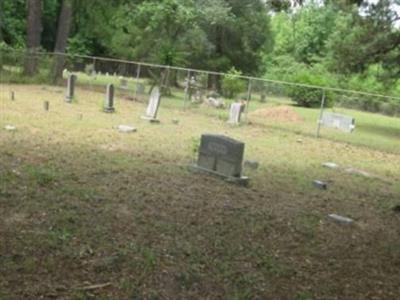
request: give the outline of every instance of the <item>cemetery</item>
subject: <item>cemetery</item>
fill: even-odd
[[[0,244],[2,265],[7,271],[9,280],[25,282],[17,287],[0,275],[0,291],[8,291],[11,285],[18,295],[37,298],[48,295],[61,298],[93,296],[123,298],[136,290],[163,298],[173,297],[247,298],[243,291],[249,291],[250,298],[264,296],[266,289],[281,298],[308,299],[327,299],[334,294],[346,297],[357,294],[358,289],[381,282],[379,288],[387,297],[398,292],[398,267],[394,262],[399,244],[398,238],[400,186],[399,119],[341,108],[341,113],[357,120],[357,126],[351,134],[333,128],[322,126],[320,139],[314,137],[320,111],[292,106],[288,99],[269,96],[266,102],[255,101],[247,107],[240,102],[224,100],[229,106],[222,108],[183,103],[185,95],[176,90],[162,97],[160,85],[152,87],[142,79],[139,86],[142,101],[129,100],[116,88],[119,78],[97,88],[78,84],[83,75],[79,73],[66,76],[64,86],[2,83],[0,93],[1,116],[0,121],[0,217],[1,227],[7,230]],[[135,80],[127,80],[128,92],[135,93]],[[30,276],[36,272],[40,282]],[[375,273],[372,277],[364,276],[366,272]],[[350,264],[347,256],[354,256]]]
[[[299,0],[214,0],[198,1],[176,0],[116,1],[38,0],[0,0],[0,300],[76,300],[162,299],[305,300],[396,300],[400,298],[400,3],[396,0],[303,1]]]

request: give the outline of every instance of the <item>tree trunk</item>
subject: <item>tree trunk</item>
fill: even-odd
[[[37,71],[37,64],[38,64],[36,55],[34,53],[39,50],[41,41],[42,25],[42,0],[28,0],[28,9],[27,32],[27,45],[28,51],[24,69],[24,73],[27,75],[34,75]]]
[[[71,0],[63,0],[62,5],[61,11],[59,17],[57,35],[56,43],[54,52],[57,53],[54,59],[54,63],[52,73],[53,82],[55,83],[62,78],[63,71],[65,62],[65,55],[62,55],[65,53],[66,49],[72,21],[72,5]]]

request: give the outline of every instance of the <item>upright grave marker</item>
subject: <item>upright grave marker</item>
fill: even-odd
[[[146,115],[141,118],[152,122],[160,122],[157,118],[158,109],[160,104],[161,96],[160,91],[158,87],[154,87],[151,93],[147,109],[146,110]]]
[[[230,109],[230,113],[228,123],[234,125],[238,125],[240,124],[241,116],[245,106],[241,103],[232,103]]]
[[[355,120],[353,117],[340,114],[336,113],[324,112],[323,113],[321,120],[320,119],[321,124],[325,127],[337,129],[347,132],[351,133],[355,128]]]
[[[75,90],[75,85],[77,78],[78,77],[74,74],[70,74],[68,77],[67,84],[67,93],[65,99],[66,102],[71,103],[74,98]]]
[[[194,167],[194,169],[208,172],[222,177],[229,181],[244,184],[248,184],[248,177],[242,176],[242,168],[245,144],[244,143],[222,135],[203,134],[201,138],[201,142],[199,150],[199,154],[197,163]]]
[[[115,111],[114,104],[114,85],[112,84],[108,84],[107,87],[106,95],[103,110],[104,112],[111,113]]]
[[[120,79],[120,85],[122,89],[128,89],[128,80],[122,77]]]
[[[144,94],[145,92],[145,88],[144,84],[143,84],[139,82],[136,85],[136,93],[142,95],[140,94]]]
[[[49,104],[50,106],[49,101],[44,101],[43,103],[43,107],[45,111],[49,111]]]
[[[10,92],[10,97],[11,101],[14,101],[15,99],[15,92],[13,91]]]

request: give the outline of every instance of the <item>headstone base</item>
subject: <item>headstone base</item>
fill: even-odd
[[[103,112],[108,113],[114,113],[115,112],[115,108],[103,108]]]
[[[210,174],[224,179],[228,182],[236,184],[243,186],[248,186],[249,182],[249,178],[246,176],[236,177],[230,176],[226,176],[223,174],[204,168],[201,167],[196,164],[192,165],[190,165],[190,169],[193,171],[198,172],[202,172]]]
[[[142,116],[141,119],[148,121],[151,123],[160,123],[160,120],[146,116]]]

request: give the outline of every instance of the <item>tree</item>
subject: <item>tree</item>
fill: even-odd
[[[65,61],[65,56],[64,54],[66,50],[67,46],[68,39],[70,32],[72,20],[72,0],[63,0],[62,2],[61,11],[59,16],[57,34],[56,42],[55,46],[54,51],[57,54],[55,58],[53,67],[52,76],[55,83],[62,77],[62,72],[64,67]]]
[[[25,65],[24,71],[26,75],[34,75],[37,71],[37,58],[34,53],[40,49],[41,44],[42,22],[42,0],[28,0],[28,11],[27,34],[27,40],[28,56]]]
[[[336,26],[335,31],[328,42],[330,51],[328,55],[330,70],[343,74],[362,73],[367,71],[370,65],[377,64],[381,66],[383,71],[379,77],[388,83],[398,80],[400,73],[400,67],[398,63],[400,60],[400,30],[396,28],[396,24],[400,19],[396,12],[391,7],[394,1],[386,0],[382,0],[375,4],[370,4],[364,7],[363,15],[359,14],[358,10],[353,10],[353,14],[342,15],[336,22]]]

